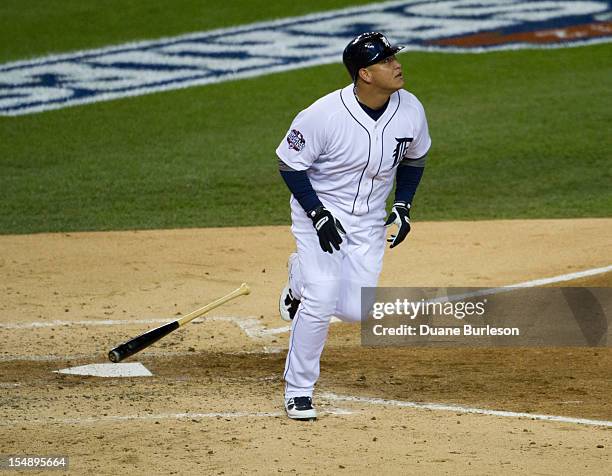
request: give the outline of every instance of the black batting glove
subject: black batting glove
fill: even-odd
[[[384,225],[388,227],[394,224],[398,226],[398,230],[396,234],[389,237],[386,241],[391,243],[390,248],[393,248],[403,242],[411,229],[409,212],[410,210],[410,204],[398,201],[393,204],[392,209]]]
[[[313,220],[313,225],[317,233],[322,250],[329,253],[333,253],[333,248],[339,251],[342,240],[340,233],[346,233],[342,225],[338,220],[334,218],[330,211],[322,206],[320,206],[306,213]]]

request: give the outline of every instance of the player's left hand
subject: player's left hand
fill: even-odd
[[[409,212],[410,210],[410,204],[403,202],[395,202],[392,207],[392,209],[384,225],[388,227],[394,224],[398,226],[398,230],[396,234],[389,237],[387,241],[391,243],[390,248],[393,248],[403,242],[411,229]]]

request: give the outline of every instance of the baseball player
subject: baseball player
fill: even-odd
[[[312,402],[313,389],[319,376],[320,358],[327,336],[331,316],[350,322],[359,322],[362,317],[360,287],[376,287],[381,270],[385,244],[385,226],[397,225],[397,232],[388,239],[391,249],[403,242],[411,228],[409,214],[414,194],[421,179],[431,141],[423,107],[416,97],[405,90],[402,68],[395,55],[403,47],[392,46],[383,34],[376,32],[360,34],[348,44],[343,53],[343,61],[352,79],[352,83],[321,98],[297,115],[277,150],[280,172],[292,195],[290,202],[293,233],[298,250],[288,258],[289,279],[280,296],[279,309],[283,319],[292,322],[289,349],[285,365],[285,410],[292,419],[315,419],[317,414]],[[385,204],[395,182],[396,187],[394,203],[386,220]]]

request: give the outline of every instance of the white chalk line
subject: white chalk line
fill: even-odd
[[[52,362],[57,361],[77,361],[89,359],[100,359],[105,360],[108,358],[106,352],[102,353],[90,353],[62,355],[52,354],[30,355],[0,355],[0,362],[25,361]],[[176,357],[200,355],[207,352],[205,350],[201,351],[147,351],[138,354],[139,358],[145,360],[149,358],[164,357],[170,356]],[[285,348],[264,346],[263,349],[248,351],[225,351],[220,353],[227,355],[234,355],[238,356],[245,355],[276,354],[282,352]]]
[[[567,281],[575,280],[600,274],[604,274],[608,272],[612,272],[612,265],[608,265],[603,267],[593,268],[577,272],[545,278],[518,283],[510,286],[511,287],[520,287],[524,288],[531,287],[535,287]],[[496,288],[500,290],[505,288]]]
[[[511,292],[516,290],[543,286],[563,282],[571,281],[600,274],[604,274],[612,271],[612,265],[596,268],[547,278],[537,279],[501,287],[490,288],[473,292],[445,297],[439,299],[451,300],[449,301],[462,300],[468,298]]]
[[[199,413],[195,412],[179,413],[169,413],[138,415],[112,415],[97,417],[67,418],[56,419],[52,417],[41,419],[4,420],[0,422],[0,427],[4,426],[13,427],[17,425],[34,424],[86,424],[110,422],[142,421],[159,420],[185,420],[183,419],[198,420],[213,418],[233,419],[236,418],[253,417],[260,418],[285,416],[285,412],[213,412]],[[319,413],[336,416],[343,416],[358,413],[350,410],[339,408],[331,408],[323,410],[319,410]]]
[[[154,324],[161,324],[171,322],[171,319],[166,319],[153,318],[147,319],[128,320],[126,319],[115,320],[111,319],[99,320],[94,319],[73,321],[61,320],[41,321],[14,323],[0,323],[0,329],[27,329],[78,326],[124,326],[145,324],[149,325]],[[216,316],[196,319],[192,323],[199,324],[210,322],[229,322],[236,325],[250,338],[254,340],[266,339],[275,335],[289,332],[291,326],[285,326],[278,328],[268,328],[262,324],[259,320],[253,317]]]
[[[0,323],[0,328],[13,329],[43,328],[69,326],[105,326],[128,325],[151,324],[161,324],[171,322],[171,318],[152,318],[148,319],[138,319],[134,320],[122,319],[93,319],[72,321],[64,320],[40,321],[16,323]],[[213,317],[197,318],[191,322],[198,324],[217,321],[223,321],[237,324],[247,332],[256,335],[267,329],[260,324],[256,318],[252,317],[241,318],[230,316],[211,316]]]
[[[120,325],[143,324],[147,324],[166,323],[171,321],[168,319],[140,319],[138,320],[88,320],[70,321],[62,320],[40,321],[17,323],[0,323],[0,328],[7,329],[19,329],[42,328],[69,326],[109,326]]]
[[[345,402],[364,403],[374,405],[382,405],[439,411],[450,411],[458,413],[479,414],[493,416],[517,418],[528,418],[534,420],[548,421],[596,426],[612,427],[612,421],[575,418],[563,416],[536,414],[498,410],[494,410],[466,407],[458,405],[430,403],[422,403],[376,398],[345,396],[327,392],[320,394],[320,397],[333,401],[340,402]]]

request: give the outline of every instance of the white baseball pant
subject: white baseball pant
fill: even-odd
[[[329,254],[321,249],[317,235],[311,221],[302,210],[292,206],[292,231],[296,240],[297,250],[289,259],[289,280],[293,295],[301,301],[292,323],[288,354],[286,359],[284,378],[286,384],[284,397],[311,396],[320,371],[320,358],[326,341],[330,319],[335,316],[346,322],[359,322],[361,318],[361,287],[376,287],[381,270],[385,245],[385,234],[384,221],[367,216],[354,216],[329,208],[332,213],[342,224],[346,232],[339,250]]]

